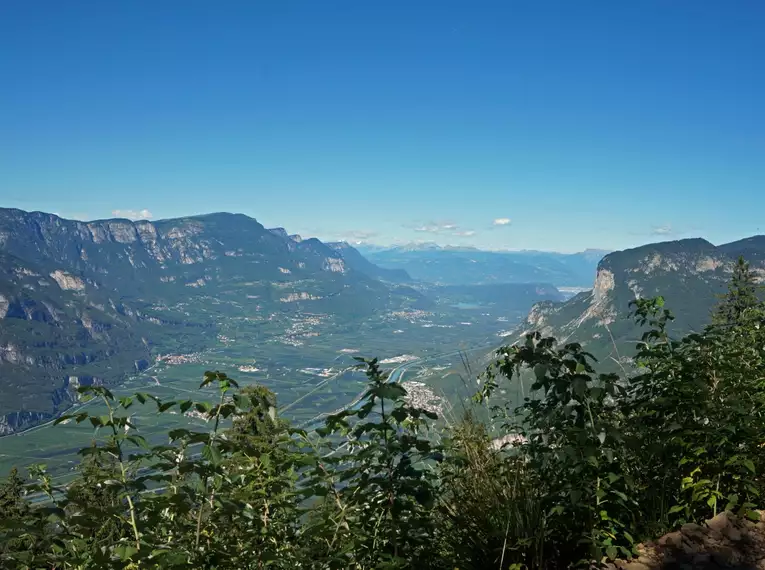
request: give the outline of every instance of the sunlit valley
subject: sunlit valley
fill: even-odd
[[[765,3],[691,0],[633,2],[522,0],[352,2],[343,0],[105,2],[37,0],[0,6],[0,570],[265,570],[765,570],[765,111],[764,105]]]

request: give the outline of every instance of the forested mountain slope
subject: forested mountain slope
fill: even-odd
[[[52,214],[0,208],[0,389],[0,434],[47,418],[69,405],[77,383],[112,383],[132,372],[148,367],[153,352],[180,347],[189,352],[205,345],[216,333],[216,320],[206,308],[227,306],[233,311],[246,304],[254,307],[266,320],[271,313],[288,314],[300,311],[331,314],[338,319],[357,319],[381,310],[427,306],[428,300],[410,288],[387,285],[359,269],[375,269],[372,263],[349,262],[335,249],[315,239],[299,240],[267,230],[253,218],[238,214],[221,213],[152,222],[115,219],[86,222],[66,220]],[[194,300],[205,306],[205,310],[194,309]]]
[[[689,239],[651,244],[606,255],[598,265],[597,273],[592,291],[581,293],[564,303],[544,302],[535,305],[522,326],[522,330],[540,330],[561,340],[579,341],[599,358],[621,358],[625,360],[634,353],[634,345],[640,338],[640,329],[629,316],[631,300],[663,295],[667,306],[677,318],[669,327],[676,334],[698,331],[709,322],[711,310],[718,300],[718,295],[724,292],[737,258],[742,255],[750,262],[753,272],[761,278],[765,275],[765,236],[756,236],[741,241],[716,246],[703,239]]]

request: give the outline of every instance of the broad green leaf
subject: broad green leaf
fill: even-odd
[[[117,546],[114,550],[115,554],[123,561],[129,560],[138,550],[136,547],[129,544],[122,544]]]
[[[205,444],[202,449],[202,456],[207,460],[214,465],[218,465],[222,462],[222,457],[219,449],[214,445]]]

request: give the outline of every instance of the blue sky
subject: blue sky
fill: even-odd
[[[765,4],[760,0],[714,1],[473,0],[297,1],[37,0],[2,3],[0,16],[0,205],[90,219],[142,213],[155,219],[215,211],[244,212],[267,225],[328,239],[360,239],[380,243],[426,241],[494,248],[530,248],[569,251],[590,247],[621,248],[652,241],[697,235],[720,243],[765,231],[765,33]]]

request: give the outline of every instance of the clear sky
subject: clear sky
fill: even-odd
[[[600,0],[346,0],[112,0],[0,1],[0,206],[49,211],[84,220],[132,214],[162,218],[215,211],[243,212],[266,224],[326,239],[360,239],[380,243],[414,240],[485,247],[551,249],[620,248],[660,239],[701,236],[718,243],[765,231],[765,3],[761,0]]]

